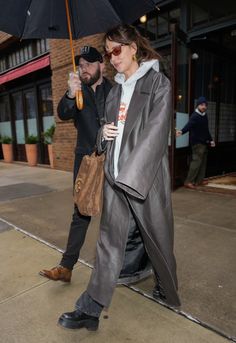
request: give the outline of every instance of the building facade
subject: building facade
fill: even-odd
[[[8,136],[12,138],[14,143],[14,159],[17,161],[26,161],[25,146],[25,140],[27,136],[33,135],[40,137],[40,142],[38,146],[40,163],[48,163],[48,156],[42,139],[41,134],[53,124],[54,120],[52,104],[51,79],[51,73],[48,42],[45,40],[39,40],[19,42],[19,40],[2,33],[0,35],[0,132],[1,137]]]
[[[236,6],[231,0],[225,0],[224,4],[207,0],[181,1],[160,1],[157,8],[143,19],[143,24],[140,20],[133,24],[138,27],[142,34],[149,38],[153,46],[161,55],[161,68],[171,80],[173,91],[172,101],[173,107],[172,125],[169,140],[169,151],[173,188],[182,184],[186,175],[190,158],[190,151],[188,135],[175,139],[175,128],[181,129],[188,120],[189,116],[192,112],[197,98],[203,94],[209,101],[208,113],[211,134],[216,142],[216,148],[209,150],[207,176],[218,175],[236,170],[236,15]],[[27,40],[21,42],[15,38],[0,32],[0,134],[13,136],[14,144],[14,160],[19,161],[26,161],[24,146],[25,137],[30,134],[37,135],[40,139],[39,148],[39,163],[48,164],[47,151],[43,143],[42,134],[52,123],[56,122],[56,130],[53,145],[55,169],[72,170],[74,148],[76,133],[72,122],[61,122],[57,116],[57,105],[67,86],[68,73],[72,68],[70,52],[68,40]],[[92,45],[102,51],[102,35],[96,35],[79,40],[75,44],[75,50],[77,54],[80,47],[87,44]],[[112,78],[112,69],[107,65],[107,76]]]

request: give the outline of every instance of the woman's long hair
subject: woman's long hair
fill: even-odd
[[[134,42],[137,46],[137,50],[136,55],[137,61],[139,64],[143,61],[147,61],[153,59],[160,59],[160,55],[152,48],[147,38],[143,37],[139,32],[134,26],[128,25],[124,24],[126,25],[119,25],[113,28],[106,33],[104,37],[104,45],[106,41],[107,40],[114,41],[121,44],[128,45],[129,45]]]

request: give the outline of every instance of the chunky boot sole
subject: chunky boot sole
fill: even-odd
[[[58,324],[64,327],[65,328],[74,329],[78,329],[85,328],[90,331],[97,331],[99,325],[99,321],[97,320],[85,319],[78,322],[66,320],[59,317]]]

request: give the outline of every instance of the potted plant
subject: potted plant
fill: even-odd
[[[44,143],[48,146],[48,152],[50,164],[51,169],[52,168],[54,168],[53,157],[53,149],[52,147],[53,137],[55,130],[55,126],[54,124],[46,130],[43,134]]]
[[[4,159],[5,162],[10,163],[13,161],[13,151],[12,142],[12,138],[8,136],[5,136],[1,137],[1,139],[2,147]]]
[[[38,153],[37,150],[38,137],[33,135],[30,135],[26,137],[25,142],[26,153],[28,164],[31,166],[36,166],[37,164]]]

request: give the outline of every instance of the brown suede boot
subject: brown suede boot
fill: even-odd
[[[51,280],[57,281],[59,280],[65,282],[69,282],[71,281],[72,271],[62,266],[58,266],[56,267],[55,267],[50,270],[43,270],[39,272],[40,275],[45,277]]]

